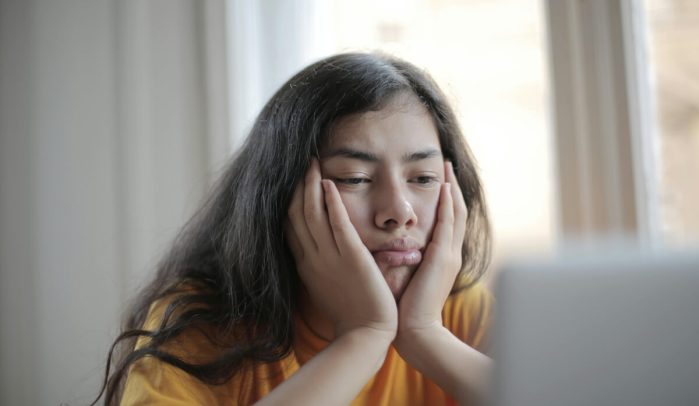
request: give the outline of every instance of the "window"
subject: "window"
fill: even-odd
[[[265,100],[293,73],[312,61],[337,52],[356,50],[383,50],[405,59],[429,71],[450,98],[460,117],[460,123],[481,169],[494,230],[494,262],[519,253],[548,252],[554,240],[556,211],[554,206],[547,96],[543,15],[540,0],[489,0],[485,1],[429,0],[382,1],[360,0],[307,1],[293,0],[273,10],[247,2],[232,2],[229,8],[238,13],[233,25],[239,46],[230,53],[239,55],[232,61],[249,61],[264,52],[263,62],[252,63],[259,77],[273,78],[263,85],[262,96],[248,97],[243,92],[252,85],[242,75],[234,96],[248,112],[244,118],[246,129],[260,105],[250,106],[249,100]],[[285,48],[274,54],[275,45],[260,51],[259,45],[274,43],[274,35]],[[251,26],[241,33],[256,17],[260,23],[258,29]],[[248,53],[240,54],[240,47],[253,49]],[[240,46],[240,36],[248,41]],[[290,50],[294,50],[294,58],[288,57]]]
[[[539,1],[503,0],[475,1],[442,0],[422,1],[392,1],[377,3],[367,0],[357,1],[335,1],[331,10],[333,27],[328,33],[335,51],[362,49],[381,49],[402,57],[428,70],[451,98],[460,118],[461,125],[480,167],[494,230],[494,262],[520,253],[547,252],[554,241],[555,219],[550,143],[546,97],[546,82],[544,26]]]
[[[684,245],[699,242],[699,164],[699,2],[684,0],[644,0],[648,37],[651,91],[656,109],[656,125],[659,189],[658,203],[660,207],[661,237],[667,245]]]

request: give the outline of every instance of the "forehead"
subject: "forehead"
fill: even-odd
[[[340,148],[351,148],[379,154],[392,152],[401,153],[415,149],[431,148],[441,150],[437,129],[431,115],[424,105],[413,94],[402,94],[392,98],[381,110],[354,114],[341,118],[335,125],[327,144],[320,154]]]

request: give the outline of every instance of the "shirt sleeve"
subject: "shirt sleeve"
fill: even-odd
[[[129,372],[121,401],[121,405],[215,405],[219,403],[217,397],[208,385],[204,384],[194,377],[175,367],[149,356],[135,362]]]
[[[184,371],[152,356],[146,355],[133,363],[129,368],[120,405],[216,405],[221,403],[221,399],[229,399],[227,404],[236,404],[227,391],[230,387],[223,386],[209,385]],[[204,334],[195,330],[184,333],[179,337],[166,344],[162,349],[188,362],[198,363],[210,360],[213,355],[207,350],[209,346]],[[170,298],[155,302],[151,307],[143,327],[147,330],[155,330],[160,323]],[[146,345],[149,339],[141,336],[137,341],[135,349],[141,348]]]
[[[494,298],[491,292],[481,283],[476,283],[470,287],[453,294],[448,298],[443,311],[443,323],[457,337],[470,346],[490,356],[492,348],[490,337],[490,332],[492,325],[494,309]]]

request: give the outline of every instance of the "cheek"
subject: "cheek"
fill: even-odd
[[[421,229],[428,234],[431,234],[437,219],[437,213],[439,201],[439,189],[435,190],[420,196],[420,198],[415,200],[413,207],[418,218],[418,223]]]
[[[365,237],[369,234],[371,227],[371,215],[370,208],[367,203],[367,199],[357,195],[344,193],[340,192],[341,198],[349,217],[350,221],[358,233],[362,241],[366,241]]]

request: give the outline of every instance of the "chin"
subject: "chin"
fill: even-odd
[[[415,270],[413,266],[400,266],[389,268],[383,271],[384,277],[397,303],[398,302],[407,288]]]

